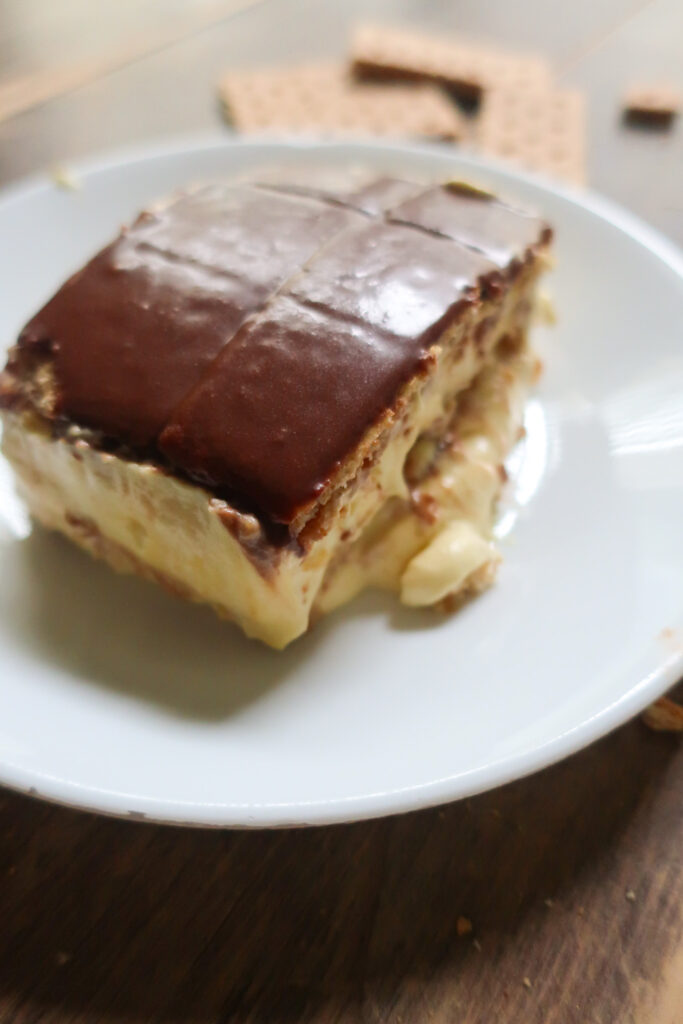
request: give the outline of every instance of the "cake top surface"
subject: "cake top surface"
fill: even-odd
[[[316,502],[342,463],[398,396],[404,384],[424,369],[438,334],[513,275],[550,236],[542,221],[467,186],[429,186],[385,177],[348,193],[250,184],[211,185],[180,196],[146,213],[64,284],[20,334],[19,350],[41,350],[52,364],[55,389],[53,419],[92,428],[138,452],[160,454],[176,470],[218,490],[230,489],[273,521],[290,524],[302,509]]]

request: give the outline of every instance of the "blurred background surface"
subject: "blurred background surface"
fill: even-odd
[[[502,46],[513,52],[538,52],[550,61],[558,87],[582,89],[587,103],[587,180],[590,185],[629,206],[679,242],[683,241],[683,127],[679,116],[667,130],[627,126],[622,117],[622,100],[630,85],[661,82],[683,91],[683,4],[678,0],[583,0],[562,6],[542,0],[511,3],[507,0],[390,0],[327,2],[316,0],[75,0],[0,0],[0,183],[113,146],[185,133],[230,130],[222,117],[216,89],[221,76],[232,69],[286,64],[347,56],[353,25],[366,20],[410,27],[442,37],[451,34]]]

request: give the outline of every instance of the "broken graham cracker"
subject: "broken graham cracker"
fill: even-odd
[[[495,89],[486,95],[475,134],[475,145],[481,152],[513,161],[522,166],[578,185],[585,184],[585,110],[583,94],[572,90],[514,91]]]
[[[294,67],[240,71],[227,74],[220,83],[219,90],[226,113],[236,129],[245,133],[267,131],[318,132],[341,134],[416,136],[455,140],[462,135],[462,117],[437,87],[429,85],[401,86],[356,83],[342,64],[308,64]]]
[[[642,715],[642,719],[645,725],[654,731],[683,733],[683,706],[666,697],[662,697],[649,706]]]
[[[624,114],[627,120],[632,123],[638,123],[661,127],[669,127],[680,108],[681,102],[681,96],[675,89],[663,84],[654,84],[650,85],[637,85],[628,90],[624,98],[623,105]]]
[[[353,35],[351,49],[351,61],[354,72],[360,77],[435,82],[448,87],[465,100],[477,100],[485,92],[494,87],[512,90],[546,89],[552,84],[550,66],[543,58],[533,55],[516,54],[468,41],[416,33],[411,29],[367,24],[358,26]]]

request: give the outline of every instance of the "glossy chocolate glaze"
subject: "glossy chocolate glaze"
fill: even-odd
[[[413,183],[387,178],[347,193],[272,186],[210,186],[145,215],[64,285],[21,334],[20,346],[48,346],[52,352],[57,389],[57,416],[98,429],[126,444],[160,452],[178,471],[221,492],[231,488],[269,520],[287,524],[317,496],[372,423],[393,403],[402,385],[426,366],[432,341],[482,295],[500,287],[504,277],[547,233],[543,223],[463,186],[427,189]]]
[[[287,284],[261,315],[250,321],[223,351],[162,433],[160,447],[173,464],[215,486],[229,484],[252,497],[273,518],[285,523],[322,491],[332,472],[394,399],[400,387],[425,363],[429,346],[465,306],[476,300],[478,279],[499,273],[490,262],[444,239],[375,220],[339,235],[316,255],[303,272]]]
[[[246,186],[209,186],[154,212],[147,213],[72,278],[22,331],[19,345],[49,345],[53,353],[58,389],[57,415],[99,429],[127,443],[140,446],[152,445],[176,406],[249,314],[263,306],[279,285],[302,265],[325,240],[361,216],[305,197],[283,197]]]
[[[258,187],[283,194],[314,197],[319,200],[356,209],[371,216],[381,215],[391,208],[424,191],[424,186],[401,179],[385,176],[351,190],[317,189],[295,183],[273,184],[259,184]]]
[[[523,260],[528,250],[539,242],[547,242],[550,238],[550,229],[535,216],[513,208],[497,200],[493,195],[463,183],[455,182],[449,185],[431,187],[391,208],[387,216],[394,221],[414,225],[454,240],[483,254],[502,269]]]
[[[378,215],[384,213],[392,207],[409,199],[422,191],[422,187],[416,183],[389,177],[382,177],[353,190],[346,194],[346,203],[371,215]]]

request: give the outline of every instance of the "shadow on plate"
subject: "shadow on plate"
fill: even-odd
[[[24,541],[12,544],[4,562],[13,582],[0,597],[3,618],[13,634],[43,658],[80,679],[153,704],[175,716],[210,721],[231,717],[286,683],[342,623],[357,617],[384,617],[396,631],[432,628],[443,622],[443,617],[402,608],[391,595],[376,592],[363,595],[350,605],[320,622],[311,632],[280,653],[244,637],[236,627],[215,617],[209,609],[187,603],[136,577],[119,575],[71,546],[62,538],[37,527]]]

